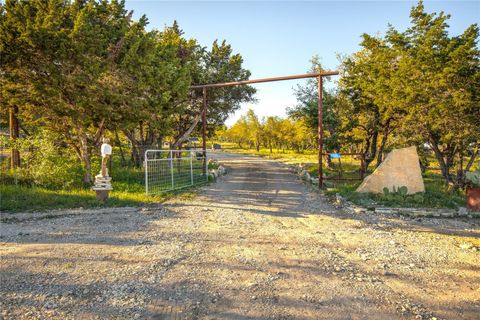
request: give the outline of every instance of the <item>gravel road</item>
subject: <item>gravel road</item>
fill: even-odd
[[[215,183],[203,187],[197,197],[141,208],[80,209],[33,213],[3,214],[0,239],[1,268],[0,295],[0,319],[396,319],[480,319],[480,221],[469,219],[414,219],[393,216],[347,213],[328,204],[324,198],[297,179],[285,165],[258,157],[218,153],[217,157],[230,172]]]

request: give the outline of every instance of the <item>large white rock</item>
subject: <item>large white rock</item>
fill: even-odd
[[[386,187],[391,191],[405,185],[408,189],[408,194],[412,194],[425,191],[418,155],[415,146],[410,147],[399,149],[395,149],[388,154],[385,159],[373,173],[365,178],[361,185],[357,188],[356,192],[371,193],[383,193],[383,189]]]

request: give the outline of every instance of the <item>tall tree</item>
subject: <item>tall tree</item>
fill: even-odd
[[[20,1],[10,0],[5,3],[5,18],[1,28],[2,55],[6,55],[7,59],[14,62],[12,72],[3,79],[8,82],[18,73],[21,78],[22,90],[27,96],[30,103],[24,104],[21,111],[24,117],[34,119],[43,126],[62,135],[64,140],[72,147],[84,165],[85,173],[84,182],[88,184],[91,180],[91,167],[90,160],[94,147],[98,145],[106,124],[111,121],[116,109],[116,104],[111,102],[111,93],[116,90],[118,78],[112,78],[111,70],[116,50],[120,50],[125,34],[132,24],[131,16],[124,8],[123,2],[113,1],[109,2],[52,0],[46,1]],[[18,95],[11,95],[9,99],[14,99]]]
[[[402,33],[391,28],[386,37],[398,54],[398,71],[394,76],[395,82],[392,88],[395,95],[395,101],[401,105],[405,113],[403,131],[407,137],[406,140],[415,140],[428,144],[434,153],[446,182],[458,186],[462,185],[464,171],[469,169],[477,155],[480,141],[480,52],[478,48],[479,29],[476,24],[470,26],[459,36],[449,36],[447,21],[450,15],[431,13],[426,13],[422,2],[413,7],[410,14],[412,26]],[[451,169],[456,163],[459,167],[456,180],[451,176]],[[470,156],[466,166],[463,165],[463,157]]]
[[[256,148],[257,152],[261,149],[260,148],[262,140],[262,125],[259,120],[257,115],[256,115],[252,109],[249,109],[246,115],[247,128],[247,132],[249,139],[250,143]]]
[[[346,105],[342,100],[343,106],[350,109],[343,119],[343,132],[356,130],[357,136],[353,138],[361,142],[366,168],[377,157],[377,166],[381,163],[385,147],[389,136],[397,126],[396,121],[401,116],[401,112],[396,101],[392,98],[391,81],[397,67],[395,51],[382,39],[364,34],[361,44],[362,50],[343,60],[342,65],[342,76],[340,82],[340,94],[345,96],[351,103]]]
[[[411,9],[411,26],[402,33],[390,26],[384,38],[363,35],[362,50],[343,60],[342,65],[341,94],[348,100],[344,105],[348,111],[342,122],[344,132],[358,132],[357,138],[363,142],[367,163],[377,157],[377,166],[381,161],[384,148],[391,134],[395,130],[395,143],[408,144],[416,144],[422,147],[427,144],[434,153],[446,182],[456,186],[461,186],[464,172],[469,169],[479,152],[480,118],[479,98],[480,82],[479,71],[478,26],[475,24],[467,28],[463,34],[451,37],[448,33],[448,16],[443,13],[426,13],[422,2]],[[450,174],[454,164],[458,166],[456,179]],[[463,160],[465,156],[470,156],[465,166]]]

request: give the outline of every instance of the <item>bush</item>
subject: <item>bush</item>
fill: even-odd
[[[75,156],[66,152],[70,151],[66,146],[62,146],[56,142],[54,137],[49,135],[45,130],[35,135],[19,140],[16,147],[20,150],[22,164],[21,168],[17,168],[15,172],[3,173],[0,179],[2,183],[9,184],[20,183],[18,184],[43,187],[53,189],[69,189],[81,186],[83,173],[83,168]]]

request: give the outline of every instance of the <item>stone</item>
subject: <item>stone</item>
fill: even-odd
[[[460,248],[466,250],[470,249],[474,246],[470,243],[463,243],[459,245]]]
[[[468,211],[467,208],[463,207],[459,207],[461,208],[458,208],[458,216],[466,216],[468,215]]]
[[[390,214],[397,213],[397,210],[394,208],[389,208],[379,207],[375,208],[375,210],[376,213],[386,214]]]
[[[301,179],[306,180],[310,178],[310,173],[309,175],[308,171],[304,170],[302,170],[300,174]]]
[[[399,149],[395,149],[387,155],[385,159],[375,171],[370,175],[366,177],[356,191],[362,193],[383,193],[384,188],[388,188],[390,192],[392,192],[403,186],[408,187],[407,194],[413,194],[426,191],[425,189],[420,167],[418,155],[415,146],[410,147]]]
[[[444,211],[440,211],[439,213],[441,217],[445,217],[450,218],[455,216],[456,212],[455,210],[442,210]]]
[[[224,167],[220,165],[218,168],[218,174],[221,175],[225,175],[226,171],[225,167]]]
[[[343,197],[338,193],[336,193],[336,203],[339,205],[343,205],[345,201]]]
[[[220,175],[218,175],[218,171],[216,169],[212,169],[210,172],[210,175],[214,177],[215,178],[216,178]]]

